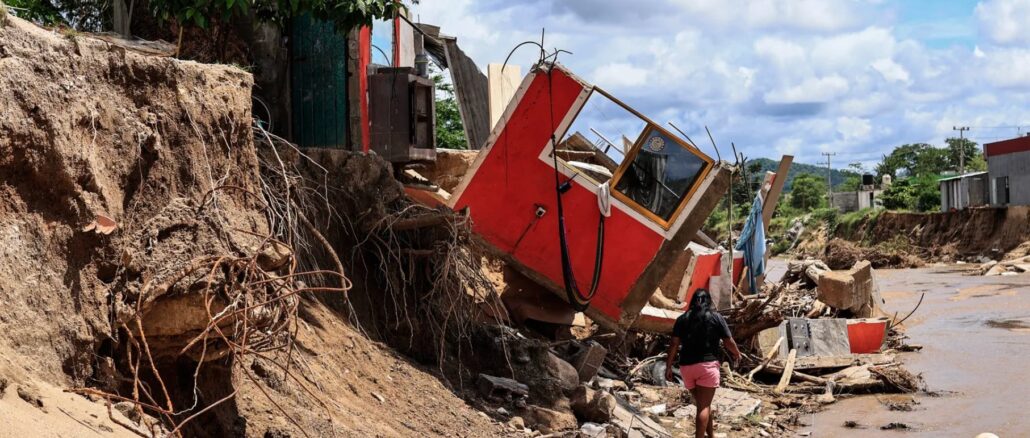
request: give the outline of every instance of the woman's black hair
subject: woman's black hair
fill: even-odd
[[[710,293],[705,289],[701,288],[696,291],[691,299],[688,309],[687,320],[688,334],[688,338],[703,340],[708,340],[708,330],[713,324],[715,317]]]

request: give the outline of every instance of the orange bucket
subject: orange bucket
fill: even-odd
[[[847,327],[851,353],[856,354],[865,354],[876,353],[880,351],[886,334],[887,326],[887,321],[879,319],[859,319],[855,320],[848,320]]]

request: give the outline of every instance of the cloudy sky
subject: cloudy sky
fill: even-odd
[[[586,80],[598,85],[661,123],[673,121],[714,157],[703,126],[709,126],[724,152],[732,142],[748,156],[777,158],[781,154],[794,154],[798,162],[819,163],[821,151],[836,152],[834,167],[857,161],[871,165],[897,145],[922,141],[942,146],[955,125],[971,126],[970,136],[981,143],[1028,132],[1030,123],[1030,0],[423,0],[412,8],[414,18],[441,26],[444,33],[457,36],[460,45],[485,70],[487,63],[500,63],[517,43],[540,37],[541,28],[546,28],[546,45],[574,52],[559,60]],[[538,54],[527,46],[512,58],[526,70]]]

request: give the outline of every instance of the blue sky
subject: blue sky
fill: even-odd
[[[942,145],[956,124],[974,128],[967,134],[982,143],[1010,137],[1030,129],[1030,0],[466,0],[425,0],[411,8],[415,18],[441,26],[444,33],[457,36],[460,45],[482,66],[502,62],[512,47],[525,40],[539,40],[540,28],[547,28],[547,46],[572,51],[559,60],[589,82],[597,84],[662,124],[672,120],[714,156],[703,130],[708,125],[724,151],[731,141],[748,156],[777,158],[784,153],[794,154],[799,162],[818,163],[822,152],[836,152],[835,163],[863,162],[869,167],[898,144],[920,142]],[[536,53],[528,48],[512,57],[526,69],[534,61]]]

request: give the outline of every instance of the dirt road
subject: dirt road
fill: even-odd
[[[825,411],[808,418],[810,426],[800,430],[810,432],[813,437],[844,437],[897,436],[898,431],[880,429],[892,423],[900,423],[912,428],[902,435],[907,437],[940,436],[972,437],[982,432],[992,432],[1002,437],[1023,436],[1030,427],[1030,417],[1025,415],[1030,384],[1026,377],[1027,367],[1030,363],[1030,275],[982,277],[965,275],[971,265],[949,265],[915,269],[877,271],[880,290],[887,301],[886,309],[904,315],[916,305],[922,292],[926,295],[920,308],[905,324],[911,343],[925,346],[921,352],[905,354],[904,359],[911,372],[922,373],[931,392],[937,392],[939,396],[917,395],[910,411],[890,409],[888,402],[901,400],[882,396],[863,396],[840,400]],[[848,420],[857,422],[860,428],[849,429],[843,425]]]

